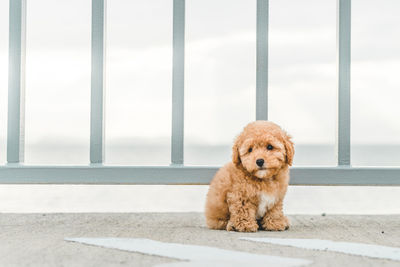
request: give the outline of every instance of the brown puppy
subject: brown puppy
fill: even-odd
[[[290,136],[277,125],[268,121],[258,121],[248,124],[236,139],[232,151],[232,161],[219,170],[211,182],[207,198],[205,210],[206,221],[209,228],[214,229],[225,229],[229,231],[234,230],[242,232],[256,232],[260,226],[264,230],[280,231],[288,229],[289,221],[282,211],[283,201],[289,181],[289,168],[292,164],[294,149]]]

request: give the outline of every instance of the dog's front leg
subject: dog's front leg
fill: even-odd
[[[230,217],[226,229],[228,231],[251,232],[256,232],[259,227],[256,220],[256,205],[247,198],[237,193],[231,193],[227,195],[227,201],[229,209]]]
[[[266,212],[265,216],[263,217],[261,225],[264,230],[273,231],[280,231],[287,230],[289,227],[289,221],[287,217],[283,214],[283,207],[282,200],[276,204],[276,205]]]

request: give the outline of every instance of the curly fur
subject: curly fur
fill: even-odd
[[[282,209],[284,199],[289,181],[289,168],[292,164],[294,153],[294,147],[290,136],[277,125],[268,121],[256,121],[247,125],[236,139],[232,149],[232,160],[218,171],[211,182],[206,201],[205,214],[208,227],[212,229],[225,229],[229,231],[254,232],[260,228],[265,230],[280,231],[288,229],[289,222]],[[265,164],[260,167],[255,162],[259,159],[263,159]]]

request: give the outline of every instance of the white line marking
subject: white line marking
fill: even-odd
[[[243,240],[259,242],[275,244],[289,246],[307,249],[315,250],[330,251],[343,253],[360,256],[364,256],[374,258],[395,260],[396,261],[400,261],[400,248],[396,247],[392,247],[360,243],[346,242],[341,242],[328,240],[312,239],[293,239],[271,238],[248,238],[244,237],[239,240]]]
[[[191,262],[180,262],[157,265],[162,267],[188,266],[192,267],[203,266],[244,266],[244,264],[250,264],[253,266],[302,266],[310,264],[311,261],[303,259],[282,257],[228,250],[212,247],[161,242],[148,239],[134,238],[65,238],[65,240],[74,242],[121,250],[171,258],[189,261]]]

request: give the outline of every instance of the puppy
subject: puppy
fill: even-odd
[[[232,160],[218,171],[211,182],[206,201],[205,213],[207,226],[212,229],[226,229],[227,231],[254,232],[260,228],[265,230],[276,231],[281,231],[289,228],[289,221],[283,213],[283,201],[289,182],[289,168],[292,164],[294,153],[294,147],[290,136],[277,125],[268,121],[256,121],[247,125],[235,141],[232,150]]]

